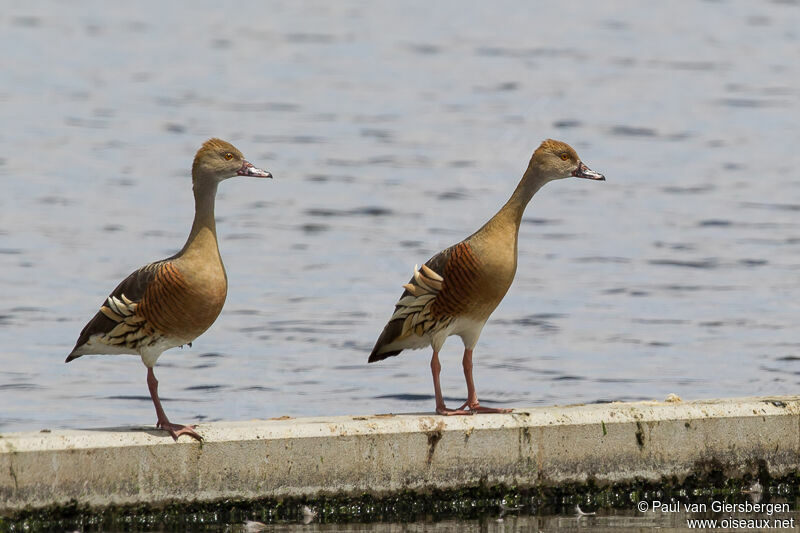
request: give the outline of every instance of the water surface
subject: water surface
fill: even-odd
[[[92,356],[63,364],[79,332],[117,282],[141,264],[173,254],[183,244],[193,217],[189,170],[194,151],[210,136],[234,142],[252,162],[273,172],[274,181],[235,179],[221,185],[217,205],[220,246],[230,280],[228,301],[217,323],[191,347],[166,352],[155,369],[169,417],[179,422],[431,410],[433,406],[427,351],[409,352],[372,366],[366,358],[415,264],[473,232],[507,200],[535,147],[546,137],[566,140],[609,181],[570,180],[549,184],[532,199],[521,228],[519,268],[514,286],[485,328],[475,354],[477,389],[485,405],[520,406],[659,399],[673,392],[685,399],[798,392],[800,365],[800,151],[800,85],[800,5],[795,1],[684,1],[658,4],[623,1],[596,3],[333,2],[187,3],[94,4],[94,9],[53,2],[12,5],[0,15],[0,183],[0,431],[147,424],[155,421],[142,364],[133,356]],[[459,339],[450,339],[441,354],[446,401],[457,405],[465,397]]]

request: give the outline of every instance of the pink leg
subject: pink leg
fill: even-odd
[[[472,357],[473,349],[465,349],[462,364],[467,385],[468,399],[459,409],[468,408],[471,413],[510,413],[513,409],[497,408],[491,408],[480,406],[474,384],[472,371],[473,369]]]
[[[199,441],[203,440],[201,436],[193,430],[194,426],[187,426],[170,423],[161,405],[157,390],[158,388],[158,382],[155,376],[152,368],[148,368],[147,378],[147,382],[151,397],[153,401],[157,415],[157,421],[156,426],[166,430],[176,442],[179,436],[184,434],[193,437]]]
[[[464,415],[473,414],[469,411],[466,411],[462,409],[450,409],[445,406],[441,390],[439,378],[441,367],[438,357],[438,352],[434,350],[431,362],[431,368],[435,392],[436,412],[441,415]]]

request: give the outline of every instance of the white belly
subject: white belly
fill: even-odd
[[[478,321],[464,317],[459,317],[452,320],[447,327],[436,332],[431,336],[429,341],[434,350],[439,352],[447,337],[454,335],[462,338],[465,348],[473,349],[477,343],[479,336],[486,321]]]
[[[145,346],[140,348],[139,351],[143,362],[148,368],[152,368],[162,353],[168,349],[184,345],[191,341],[170,337],[162,336],[151,345]]]

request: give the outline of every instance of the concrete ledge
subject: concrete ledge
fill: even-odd
[[[379,496],[406,490],[440,489],[452,490],[484,484],[523,487],[550,487],[591,482],[602,485],[684,478],[713,470],[733,479],[767,470],[772,477],[782,477],[800,471],[800,396],[732,399],[672,403],[646,402],[517,409],[513,414],[448,417],[424,414],[383,415],[209,423],[197,427],[206,440],[200,444],[183,437],[178,443],[154,428],[123,428],[1,434],[0,439],[0,516],[73,503],[90,508],[137,504],[156,506],[178,502],[209,502],[221,500],[372,494]]]

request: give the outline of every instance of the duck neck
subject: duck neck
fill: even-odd
[[[196,180],[193,186],[195,202],[195,213],[192,227],[185,245],[178,255],[188,259],[197,255],[208,257],[208,253],[219,256],[216,232],[214,209],[218,182],[214,181],[202,181]]]
[[[506,227],[510,225],[515,228],[515,233],[518,233],[524,211],[533,196],[547,181],[542,175],[529,165],[519,183],[509,199],[489,222],[490,224],[494,223],[502,227]]]

